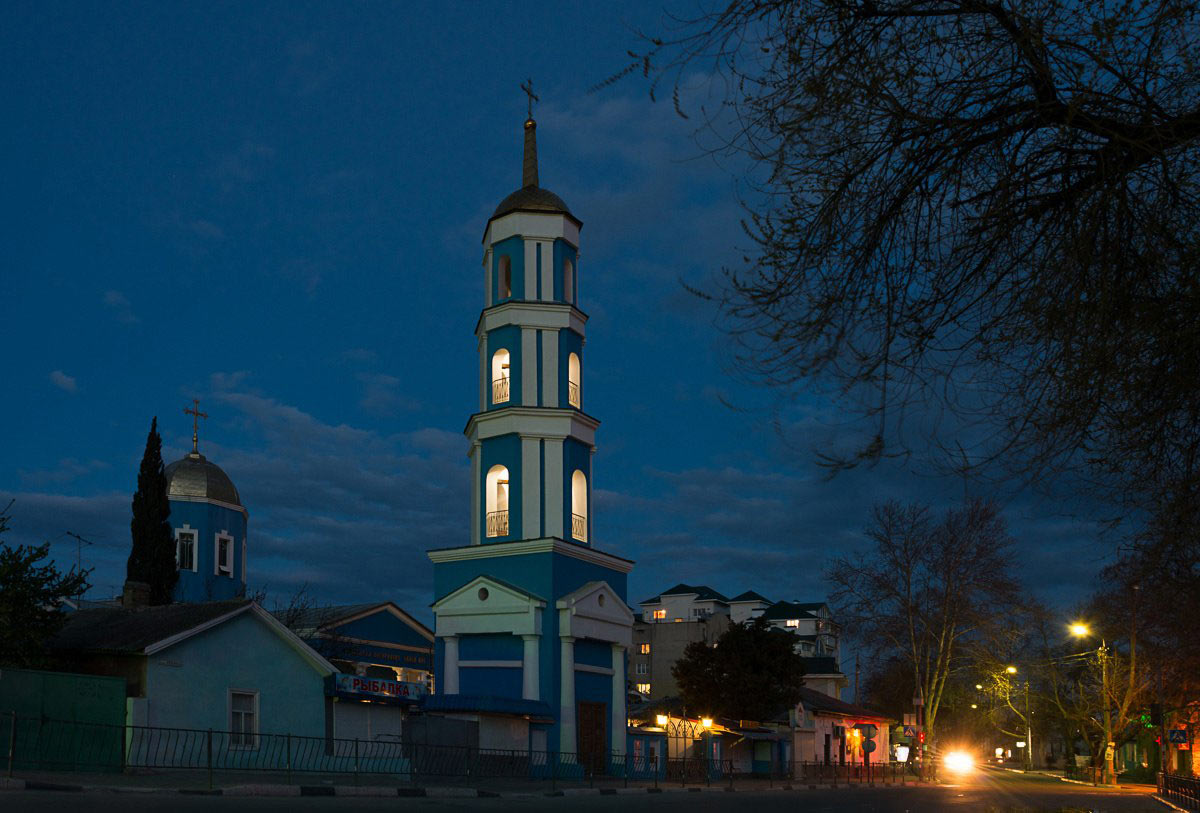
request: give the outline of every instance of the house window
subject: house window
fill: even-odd
[[[798,628],[799,624],[799,619],[786,619],[786,626],[790,628]]]
[[[511,261],[510,257],[506,255],[502,255],[498,261],[498,289],[499,299],[507,299],[512,297],[512,284]]]
[[[179,570],[196,570],[196,533],[192,531],[177,531],[177,566]]]
[[[643,695],[649,695],[651,691],[651,683],[637,683],[636,688],[639,693]]]
[[[257,692],[251,692],[231,690],[229,695],[230,721],[230,746],[236,748],[257,748],[258,720],[258,714],[257,710],[258,700]]]
[[[648,674],[648,665],[645,663],[639,663],[635,665],[635,675],[644,675]]]
[[[663,620],[666,616],[666,612],[665,608],[663,609],[657,609],[653,611],[652,616],[653,619]]]
[[[651,647],[650,643],[641,643],[639,646],[639,653],[645,655],[650,653]]]
[[[510,355],[508,350],[502,348],[493,353],[491,365],[492,401],[495,404],[508,402],[510,397]]]
[[[577,408],[581,408],[581,392],[580,388],[581,374],[581,366],[579,356],[573,352],[568,355],[568,401],[570,406]]]
[[[572,476],[572,519],[571,534],[576,541],[587,542],[587,483],[585,475],[577,469]]]
[[[486,520],[486,536],[491,537],[500,537],[509,535],[509,472],[507,468],[497,464],[488,471],[485,484]]]
[[[215,571],[217,575],[226,575],[232,578],[233,574],[233,549],[232,551],[233,540],[230,536],[217,534],[216,541]]]

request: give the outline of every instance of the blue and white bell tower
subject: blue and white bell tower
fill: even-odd
[[[484,234],[484,307],[476,329],[479,358],[479,410],[467,424],[473,480],[473,545],[552,536],[586,546],[591,541],[592,458],[598,422],[583,410],[583,376],[586,315],[578,309],[578,251],[581,223],[558,196],[538,185],[535,121],[524,122],[523,186],[502,201],[490,219]]]
[[[467,423],[472,490],[469,544],[427,552],[434,565],[435,675],[437,694],[426,699],[425,710],[478,720],[480,747],[547,751],[559,754],[571,770],[609,771],[626,746],[626,667],[633,615],[626,602],[627,576],[634,563],[597,549],[593,544],[592,459],[598,422],[584,411],[585,315],[578,307],[580,223],[560,197],[539,186],[535,126],[532,115],[525,121],[522,186],[503,200],[488,221],[483,238],[483,309],[477,324],[479,407]]]

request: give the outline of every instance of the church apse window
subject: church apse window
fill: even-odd
[[[571,486],[572,502],[571,531],[572,536],[576,541],[587,542],[587,482],[586,477],[579,469],[573,473]]]
[[[581,365],[580,360],[577,354],[572,352],[568,357],[568,399],[569,405],[577,409],[581,408]]]
[[[486,523],[486,537],[501,537],[509,535],[509,471],[505,466],[497,465],[488,470],[485,483]]]
[[[177,566],[179,570],[196,570],[196,533],[192,531],[177,531]]]
[[[508,402],[510,398],[510,355],[508,350],[503,348],[496,351],[492,357],[491,367],[492,401],[495,404]]]
[[[498,297],[500,300],[511,298],[512,294],[512,280],[511,259],[508,255],[503,255],[498,258]]]

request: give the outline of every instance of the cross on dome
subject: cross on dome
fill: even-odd
[[[208,415],[198,409],[199,399],[193,399],[194,407],[183,409],[184,413],[193,416],[193,446],[192,455],[198,455],[198,422],[199,418],[203,418],[207,419]]]

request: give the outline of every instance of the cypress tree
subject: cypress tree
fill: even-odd
[[[139,471],[136,491],[133,496],[131,530],[132,546],[127,565],[127,580],[149,584],[149,604],[154,605],[171,603],[173,589],[178,579],[173,534],[168,520],[170,509],[167,492],[167,485],[161,453],[161,438],[156,429],[156,416],[152,421]]]

